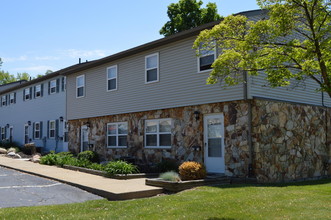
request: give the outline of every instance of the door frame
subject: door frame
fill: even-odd
[[[205,114],[204,117],[203,123],[204,132],[203,130],[204,138],[204,160],[207,172],[214,173],[225,173],[225,150],[224,135],[225,131],[224,124],[224,114],[222,113],[214,113],[212,114]],[[221,131],[222,140],[221,141],[221,157],[208,157],[208,133],[207,120],[210,118],[220,118],[222,126]],[[218,165],[215,170],[215,163]],[[212,167],[211,164],[214,163]]]

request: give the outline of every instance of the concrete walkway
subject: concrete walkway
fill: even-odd
[[[43,177],[51,179],[71,185],[72,185],[108,199],[111,200],[122,200],[138,198],[149,197],[154,196],[163,192],[162,188],[150,186],[145,185],[145,178],[122,180],[113,179],[81,172],[69,170],[53,166],[42,165],[28,161],[24,160],[16,159],[9,158],[4,156],[0,156],[0,166]]]

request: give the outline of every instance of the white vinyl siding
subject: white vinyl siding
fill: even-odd
[[[117,68],[118,70],[117,65],[109,67],[107,69],[107,91],[110,91],[117,90],[117,75],[118,75],[117,70]]]
[[[110,148],[126,148],[127,146],[128,125],[128,123],[126,122],[121,122],[119,123],[111,123],[107,124],[107,147]]]
[[[81,75],[77,77],[76,80],[76,96],[77,98],[82,97],[86,96],[85,95],[85,76],[83,75]]]
[[[172,120],[170,119],[157,119],[155,120],[146,120],[145,123],[145,147],[148,148],[171,148],[171,134]]]
[[[149,55],[145,57],[145,82],[147,83],[158,82],[159,80],[159,55],[158,53],[154,53],[156,54]]]

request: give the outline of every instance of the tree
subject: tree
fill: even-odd
[[[294,81],[310,78],[316,81],[320,87],[319,91],[325,91],[331,98],[331,7],[331,0],[256,0],[267,15],[265,18],[256,22],[250,21],[244,16],[228,16],[221,23],[210,30],[206,30],[200,33],[194,44],[194,48],[198,50],[201,46],[205,50],[215,49],[215,45],[223,50],[212,65],[213,69],[206,83],[214,84],[220,81],[224,81],[226,85],[234,85],[243,81],[242,75],[244,70],[253,75],[257,75],[263,72],[266,74],[266,79],[272,87],[289,85]]]
[[[176,33],[196,27],[209,22],[220,20],[221,16],[217,12],[217,7],[215,3],[208,3],[205,8],[200,8],[203,3],[202,1],[192,0],[179,0],[179,3],[173,3],[169,5],[167,13],[170,20],[161,28],[160,33],[165,36],[169,36]]]
[[[0,70],[0,85],[6,84],[8,83],[15,82],[16,80],[14,76],[10,74],[8,73],[10,72],[6,72],[2,70]]]
[[[16,76],[16,80],[27,80],[27,81],[31,79],[29,78],[31,78],[29,74],[25,72],[21,73],[17,73]]]

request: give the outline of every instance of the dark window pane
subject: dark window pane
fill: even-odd
[[[160,146],[171,146],[171,134],[160,134]]]
[[[222,157],[222,153],[221,149],[222,145],[221,144],[222,138],[211,138],[209,139],[208,140],[208,157]]]
[[[214,55],[212,55],[214,54],[198,58],[200,59],[200,71],[211,69],[211,66],[214,61]]]
[[[117,136],[108,136],[108,146],[117,146],[116,137]]]
[[[157,146],[157,135],[146,135],[146,146]]]
[[[110,79],[112,80],[108,80],[108,90],[111,90],[116,89],[116,79]]]
[[[147,82],[157,81],[157,68],[149,70],[147,72]]]
[[[77,97],[80,97],[84,95],[84,87],[79,87],[81,88],[77,88]]]
[[[118,136],[119,145],[117,146],[125,146],[126,148],[127,144],[127,136],[126,135],[124,136]]]

